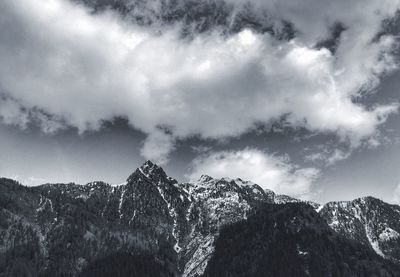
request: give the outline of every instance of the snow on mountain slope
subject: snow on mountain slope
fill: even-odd
[[[328,223],[330,227],[339,233],[349,238],[351,238],[371,246],[377,254],[389,259],[400,261],[400,207],[396,205],[391,205],[372,197],[364,197],[352,201],[334,202],[328,203],[320,210],[320,214]]]

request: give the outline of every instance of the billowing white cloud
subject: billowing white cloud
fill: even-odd
[[[263,151],[253,148],[248,148],[238,151],[230,151],[212,152],[195,159],[192,165],[192,170],[188,177],[192,179],[198,179],[202,174],[206,174],[216,178],[230,177],[231,178],[240,178],[246,180],[250,180],[256,183],[265,189],[270,189],[277,193],[289,194],[295,196],[305,198],[310,192],[313,181],[318,177],[319,171],[314,168],[301,168],[292,164],[288,158],[283,156],[271,155]]]
[[[2,0],[0,4],[0,87],[3,94],[12,97],[18,104],[0,100],[0,105],[6,107],[0,114],[5,123],[24,125],[30,110],[40,111],[40,115],[53,115],[57,119],[55,124],[50,124],[47,116],[42,126],[52,132],[63,123],[77,128],[81,131],[100,128],[103,121],[119,116],[127,118],[131,125],[149,135],[141,153],[149,158],[156,157],[165,162],[175,140],[197,135],[203,138],[226,138],[238,136],[254,128],[255,124],[267,124],[284,116],[292,126],[303,126],[312,131],[336,133],[344,141],[356,147],[362,140],[370,138],[390,114],[397,110],[397,104],[379,105],[369,109],[355,102],[361,91],[375,89],[381,75],[397,68],[391,52],[396,43],[395,37],[387,35],[377,38],[382,20],[393,15],[399,6],[398,0],[372,1],[325,1],[309,0],[301,4],[290,1],[265,1],[264,5],[276,19],[290,20],[298,32],[296,39],[289,41],[280,41],[267,34],[258,34],[246,29],[237,34],[221,35],[218,31],[202,34],[195,34],[193,39],[182,39],[174,27],[166,27],[160,32],[152,27],[139,27],[125,22],[110,11],[99,14],[92,14],[82,7],[65,0]],[[318,40],[326,37],[332,24],[339,21],[346,26],[335,55],[325,48],[313,49]],[[159,129],[167,129],[169,136],[160,138]],[[160,142],[163,147],[154,147]]]

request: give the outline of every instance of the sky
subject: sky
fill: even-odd
[[[300,198],[321,202],[345,200],[371,195],[395,204],[400,202],[400,173],[397,167],[400,163],[399,90],[400,86],[398,24],[400,0],[371,0],[339,1],[317,0],[295,1],[251,0],[151,1],[127,0],[115,1],[25,0],[5,0],[0,3],[0,175],[18,180],[27,185],[61,182],[85,183],[96,180],[121,184],[135,169],[148,159],[162,166],[169,175],[181,182],[196,179],[202,174],[251,180],[266,189]]]

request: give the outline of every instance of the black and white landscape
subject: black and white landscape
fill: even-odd
[[[296,277],[301,276],[400,276],[400,0],[0,0],[0,276],[244,276]]]
[[[10,179],[0,179],[0,203],[1,207],[0,238],[0,276],[398,276],[400,269],[400,206],[391,205],[372,197],[360,198],[352,201],[330,202],[324,205],[302,201],[266,190],[251,182],[238,179],[217,179],[204,175],[196,182],[178,184],[176,180],[168,177],[162,168],[148,161],[130,175],[125,183],[117,185],[95,182],[86,185],[68,184],[47,184],[35,187],[26,187]]]

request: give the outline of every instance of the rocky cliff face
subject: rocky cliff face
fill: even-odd
[[[48,184],[36,187],[25,187],[12,180],[0,178],[0,276],[80,276],[97,276],[89,273],[105,263],[100,261],[111,261],[109,265],[131,260],[136,264],[156,268],[166,276],[200,276],[205,272],[210,260],[218,258],[215,250],[222,230],[236,224],[246,225],[248,221],[257,226],[254,216],[260,208],[270,204],[277,208],[268,211],[270,217],[299,200],[264,190],[256,184],[238,179],[217,179],[204,175],[196,182],[180,184],[175,180],[167,176],[163,169],[148,161],[130,175],[125,184],[113,185],[95,181],[86,185],[66,184]],[[385,269],[386,265],[382,261],[398,262],[400,258],[399,231],[399,207],[370,197],[349,202],[329,203],[322,207],[312,202],[296,204],[313,211],[312,219],[325,224],[321,236],[328,239],[332,234],[353,242],[373,256],[369,258]],[[296,228],[296,218],[282,220],[281,233]],[[268,241],[274,240],[275,236],[263,235],[259,239]],[[152,257],[152,263],[143,265],[144,257]],[[300,222],[308,222],[308,217],[300,218]],[[247,243],[238,237],[238,244]],[[131,269],[140,273],[142,267]],[[391,264],[386,271],[390,274]],[[260,219],[259,224],[267,224]]]

